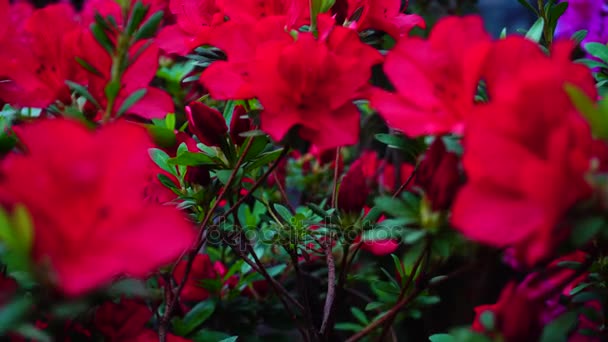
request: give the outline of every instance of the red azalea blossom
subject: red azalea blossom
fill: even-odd
[[[424,160],[420,163],[418,171],[416,175],[416,183],[422,187],[427,197],[431,204],[433,210],[447,210],[449,207],[461,183],[459,172],[459,157],[454,153],[448,152],[442,139],[438,136],[427,152]]]
[[[251,119],[247,115],[246,117],[247,112],[243,106],[240,105],[235,107],[231,118],[230,127],[230,136],[233,142],[237,145],[241,145],[246,141],[246,137],[239,135],[253,129],[253,123]]]
[[[297,126],[299,135],[306,140],[312,142],[320,149],[324,149],[352,144],[357,141],[359,129],[359,113],[352,101],[361,97],[362,90],[366,87],[374,61],[361,60],[355,56],[347,57],[335,51],[331,34],[326,41],[317,41],[311,33],[300,33],[297,40],[291,43],[271,42],[257,50],[255,64],[251,76],[256,95],[265,109],[261,112],[261,128],[276,140],[280,140],[293,128]],[[347,45],[362,49],[369,48],[364,46],[355,33],[349,44],[345,44],[343,39],[339,40],[341,46]]]
[[[416,14],[403,14],[401,8],[402,0],[347,0],[347,6],[346,24],[351,27],[355,28],[359,31],[373,29],[385,32],[394,38],[406,35],[415,27],[425,28],[426,26],[423,18]]]
[[[285,30],[285,17],[275,16],[264,18],[255,22],[235,22],[231,21],[213,29],[209,32],[208,43],[222,50],[227,56],[227,61],[214,61],[201,75],[200,81],[214,99],[225,100],[249,99],[255,97],[250,78],[251,68],[258,48],[262,43],[272,41],[292,41],[291,37]]]
[[[487,311],[492,312],[495,317],[496,325],[496,332],[500,333],[506,342],[527,341],[537,340],[542,332],[543,327],[564,313],[566,309],[559,301],[559,295],[570,296],[570,290],[582,282],[587,278],[587,274],[582,274],[576,278],[572,278],[576,271],[566,268],[560,267],[559,262],[570,261],[582,262],[588,257],[585,253],[577,251],[553,261],[544,272],[532,273],[520,283],[510,282],[503,290],[496,304],[482,305],[475,308],[476,315],[472,330],[485,333],[486,329],[481,322],[480,316]],[[582,335],[577,332],[584,327],[580,326],[568,341],[598,341],[597,337],[589,340],[581,340]],[[597,328],[597,324],[590,323],[582,314],[579,318],[586,327],[592,329]],[[597,301],[589,306],[597,311]],[[493,335],[495,332],[487,332]]]
[[[363,170],[364,166],[363,165],[364,161],[361,159],[357,159],[352,165],[340,183],[337,206],[341,210],[350,214],[360,214],[364,206],[371,189],[368,184]]]
[[[35,11],[27,18],[21,32],[15,32],[16,28],[10,29],[4,34],[17,34],[17,37],[10,37],[11,42],[2,42],[2,32],[0,32],[0,40],[3,44],[3,49],[11,49],[11,56],[3,60],[0,52],[0,60],[4,64],[0,68],[0,77],[5,76],[9,80],[0,84],[0,98],[7,102],[23,106],[40,107],[45,107],[57,100],[67,103],[71,102],[70,92],[64,81],[69,80],[78,81],[82,79],[82,74],[74,60],[77,49],[77,40],[79,35],[80,27],[76,20],[75,13],[71,6],[66,4],[58,4],[49,6]],[[10,11],[3,13],[9,16],[5,19],[10,23],[10,18],[14,9],[14,5]]]
[[[139,277],[172,260],[189,247],[194,237],[194,232],[185,218],[174,208],[152,204],[144,200],[144,191],[152,163],[148,155],[151,143],[145,129],[125,122],[117,122],[94,132],[73,121],[58,119],[38,121],[14,128],[26,149],[26,154],[13,153],[4,160],[1,167],[0,195],[4,203],[19,203],[25,205],[33,220],[35,232],[33,252],[34,260],[51,267],[55,274],[58,287],[69,295],[78,295],[108,283],[117,276],[124,274]]]
[[[168,113],[175,111],[172,98],[163,90],[149,86],[155,75],[158,65],[159,50],[157,45],[140,41],[130,48],[130,52],[133,56],[139,51],[138,57],[128,67],[122,76],[120,86],[117,97],[112,109],[112,114],[115,115],[128,97],[136,91],[145,90],[145,95],[128,109],[126,113],[135,114],[145,118],[162,118]],[[93,35],[87,32],[82,37],[79,56],[101,73],[99,75],[88,71],[88,79],[89,91],[102,107],[107,106],[107,101],[105,89],[111,78],[112,58],[95,39]],[[141,48],[145,49],[139,52]]]
[[[160,48],[166,52],[184,55],[200,45],[207,39],[206,35],[211,27],[220,24],[224,22],[224,12],[218,7],[217,0],[170,0],[169,7],[171,13],[175,16],[177,23],[163,28],[159,33],[157,38],[157,42]]]
[[[428,40],[424,40],[418,37],[402,37],[388,54],[384,66],[384,70],[395,88],[395,94],[377,89],[371,99],[371,104],[387,122],[389,126],[414,137],[424,135],[451,133],[462,133],[466,117],[472,108],[478,80],[476,73],[471,71],[469,57],[473,52],[477,52],[476,46],[490,39],[488,33],[484,30],[481,18],[477,16],[449,17],[440,20],[433,29]]]
[[[399,245],[399,241],[394,239],[382,239],[370,241],[361,241],[361,236],[358,236],[353,242],[353,246],[356,246],[357,243],[361,243],[361,249],[369,252],[377,256],[381,256],[388,255],[394,253],[398,249]],[[366,215],[370,212],[370,208],[365,206],[364,211]],[[381,216],[376,223],[379,223],[385,220],[385,216]]]
[[[220,0],[222,8],[231,21],[240,22],[256,22],[263,18],[275,16],[281,16],[286,18],[285,23],[287,27],[296,29],[305,24],[309,23],[310,17],[310,9],[309,0]]]
[[[549,256],[554,247],[564,236],[566,232],[558,226],[559,220],[574,203],[590,194],[590,188],[584,178],[591,159],[591,134],[588,126],[576,111],[563,88],[566,83],[574,84],[584,90],[591,98],[595,98],[596,93],[589,70],[564,58],[564,53],[523,63],[509,75],[502,74],[498,85],[493,77],[485,76],[489,89],[493,89],[490,103],[481,106],[468,123],[465,135],[463,163],[468,180],[456,197],[451,218],[452,223],[468,238],[499,247],[514,246],[516,259],[529,266]],[[512,45],[507,39],[496,43],[493,49],[500,50]],[[520,45],[535,44],[522,38],[518,38]],[[496,59],[497,67],[502,67],[500,59]]]
[[[210,294],[208,290],[203,287],[200,282],[206,279],[220,279],[226,273],[226,269],[220,261],[212,262],[207,254],[197,254],[194,260],[191,271],[181,293],[181,298],[185,301],[192,301],[190,302],[202,301],[209,298]],[[187,265],[187,261],[181,261],[176,267],[173,275],[175,280],[178,284],[182,281]]]
[[[97,309],[94,319],[94,324],[97,329],[111,341],[126,341],[139,335],[144,330],[146,325],[153,315],[152,311],[142,302],[130,299],[122,298],[120,303],[108,302],[104,303]]]

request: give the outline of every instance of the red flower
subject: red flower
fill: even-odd
[[[344,38],[337,41],[332,40],[333,31],[327,41],[317,41],[311,33],[300,33],[297,40],[291,43],[275,42],[268,43],[262,48],[257,49],[255,66],[252,70],[251,76],[254,92],[264,108],[261,114],[261,128],[276,140],[281,140],[293,128],[298,127],[299,136],[313,143],[321,150],[333,147],[353,144],[358,140],[359,124],[359,113],[352,101],[361,97],[362,91],[366,86],[371,73],[371,67],[376,61],[361,59],[357,55],[351,56],[342,55],[334,49],[337,43],[341,46],[346,46],[354,50],[370,48],[362,44],[353,31],[349,43],[345,45]],[[336,34],[340,34],[340,28],[335,28]]]
[[[231,21],[213,29],[209,32],[208,43],[222,50],[227,55],[227,61],[215,61],[202,73],[200,81],[214,99],[223,100],[232,100],[254,98],[254,94],[250,78],[251,66],[258,48],[262,43],[272,41],[291,41],[292,39],[285,30],[285,17],[275,16],[261,19],[255,22],[237,22]]]
[[[21,33],[22,37],[12,37],[13,45],[3,46],[10,51],[4,66],[0,67],[0,75],[7,77],[10,81],[0,83],[0,97],[7,102],[23,106],[45,107],[57,100],[67,103],[71,102],[70,92],[64,81],[68,80],[79,81],[82,75],[74,60],[76,53],[76,46],[80,28],[75,19],[75,13],[71,6],[63,4],[49,6],[35,11],[27,20]]]
[[[146,94],[128,109],[126,113],[138,115],[145,118],[163,118],[167,113],[174,112],[174,105],[170,96],[161,89],[149,86],[157,71],[159,50],[157,45],[148,42],[140,41],[130,48],[130,56],[138,56],[127,68],[122,76],[120,88],[111,112],[115,115],[126,99],[135,92],[145,88]],[[88,33],[83,34],[79,56],[101,73],[99,75],[88,71],[89,91],[102,107],[107,105],[107,100],[105,90],[111,79],[112,58],[95,39],[92,34]]]
[[[437,137],[427,152],[425,158],[420,164],[416,177],[416,183],[422,187],[434,210],[447,210],[449,207],[461,183],[459,172],[459,160],[456,154],[447,151],[444,143],[441,137]]]
[[[114,341],[121,340],[125,341],[138,335],[145,329],[145,326],[153,315],[152,311],[143,303],[139,301],[130,299],[122,298],[120,303],[106,302],[97,309],[94,319],[94,324],[96,328],[110,340]]]
[[[217,5],[217,0],[170,0],[170,4],[169,8],[171,12],[176,18],[177,24],[166,26],[160,31],[156,40],[160,48],[166,52],[184,55],[200,45],[207,39],[206,35],[211,27],[220,24],[224,22],[224,14]]]
[[[245,141],[247,139],[239,134],[249,131],[253,129],[253,125],[252,121],[249,117],[245,117],[247,113],[243,106],[239,105],[240,106],[236,106],[233,112],[230,124],[230,136],[232,140],[235,144],[241,146]]]
[[[152,204],[144,200],[144,193],[152,163],[148,155],[151,142],[145,130],[134,124],[119,122],[104,127],[96,132],[89,131],[79,123],[60,119],[37,121],[24,126],[15,127],[16,133],[28,151],[24,154],[10,154],[1,165],[0,195],[4,203],[20,203],[26,206],[33,220],[35,232],[33,255],[36,261],[52,267],[58,287],[69,295],[78,295],[108,283],[115,277],[123,274],[140,277],[175,258],[191,245],[195,233],[186,219],[174,208]]]
[[[364,174],[364,160],[360,158],[353,162],[345,176],[344,176],[340,185],[338,196],[338,208],[342,211],[351,214],[360,214],[364,206],[371,189]]]
[[[394,38],[406,35],[415,27],[426,28],[424,20],[421,16],[414,14],[407,14],[401,13],[401,0],[347,0],[348,4],[348,9],[346,19],[354,22],[347,22],[350,27],[354,27],[359,31],[373,29],[385,32]]]
[[[533,341],[539,338],[544,326],[560,316],[566,310],[558,300],[561,293],[568,297],[570,290],[586,279],[586,273],[572,280],[572,276],[576,271],[558,266],[561,261],[572,261],[583,262],[588,255],[581,252],[575,252],[555,260],[542,272],[536,272],[529,275],[520,283],[511,282],[503,289],[496,304],[476,306],[475,310],[476,316],[472,326],[473,331],[485,332],[485,328],[481,322],[480,317],[485,311],[491,311],[495,317],[496,331],[501,334],[506,342],[525,341]]]
[[[240,22],[255,22],[263,18],[274,16],[285,16],[288,29],[292,28],[296,29],[303,25],[308,24],[310,19],[310,9],[309,0],[222,0],[221,6],[231,21]]]
[[[361,243],[361,249],[369,252],[377,256],[381,256],[388,255],[395,252],[399,246],[399,241],[394,239],[382,239],[370,241],[361,241],[361,236],[357,236],[357,238],[353,242],[353,246],[356,246],[356,244]],[[379,223],[385,220],[385,216],[381,216],[376,223]],[[365,207],[364,211],[366,215],[368,214],[370,209],[369,207]]]
[[[197,254],[194,260],[191,271],[181,293],[181,298],[185,301],[189,301],[193,302],[206,300],[210,295],[209,291],[202,287],[200,283],[202,280],[209,279],[220,279],[226,272],[225,268],[220,261],[212,262],[207,254]],[[186,269],[187,263],[186,261],[181,261],[177,266],[173,275],[176,282],[179,284],[183,278]]]
[[[583,66],[570,62],[564,53],[557,53],[552,58],[544,57],[539,60],[531,59],[529,63],[522,62],[508,74],[504,73],[499,77],[500,83],[493,77],[485,76],[490,94],[491,102],[472,115],[465,134],[463,164],[469,180],[455,199],[451,221],[468,238],[499,247],[514,246],[516,258],[529,266],[547,257],[566,232],[557,228],[559,220],[569,208],[579,200],[590,194],[590,188],[584,179],[591,157],[591,137],[589,128],[574,108],[563,88],[567,82],[582,88],[592,99],[596,96],[594,85],[590,72]],[[490,56],[516,57],[524,48],[513,51],[505,49],[514,45],[507,39],[496,43]],[[488,60],[487,66],[495,62],[494,68],[503,68],[502,57],[494,61]],[[519,40],[519,45],[536,44],[521,38],[511,38]],[[556,43],[558,50],[563,48]]]
[[[222,114],[214,108],[211,108],[200,102],[193,102],[188,106],[186,107],[186,111],[188,122],[188,127],[202,143],[208,146],[221,146],[226,140],[226,136],[228,129],[226,122]]]
[[[387,55],[384,70],[396,89],[395,94],[379,90],[375,91],[371,100],[372,107],[378,110],[389,126],[402,131],[409,136],[449,133],[462,133],[465,118],[471,110],[478,81],[476,73],[469,71],[471,61],[468,56],[478,51],[472,47],[489,40],[489,36],[484,29],[482,19],[476,15],[466,17],[448,17],[439,21],[433,29],[428,40],[415,37],[403,37]]]

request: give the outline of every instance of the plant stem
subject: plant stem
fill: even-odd
[[[207,212],[201,224],[201,228],[198,235],[195,246],[191,249],[187,256],[187,262],[184,274],[171,301],[166,304],[165,312],[160,322],[159,329],[159,337],[161,337],[160,341],[165,342],[166,340],[165,336],[172,313],[178,301],[192,268],[194,260],[197,254],[206,241],[207,231],[207,226],[220,202],[231,187],[248,151],[252,145],[253,139],[249,139],[248,143],[245,147],[225,185],[212,206]],[[171,273],[175,272],[175,266]]]
[[[409,277],[402,289],[397,303],[384,315],[371,323],[362,330],[345,341],[347,342],[356,342],[373,332],[374,330],[382,325],[390,326],[393,320],[402,308],[408,304],[422,292],[422,289],[415,287],[413,291],[407,297],[405,294],[412,283],[423,260],[428,252],[428,246],[427,244],[416,261]]]
[[[335,267],[335,263],[333,255],[332,246],[332,240],[326,243],[325,249],[326,259],[328,270],[328,286],[325,304],[324,308],[323,319],[321,327],[319,331],[321,335],[325,335],[330,316],[334,302],[335,298],[336,278]]]

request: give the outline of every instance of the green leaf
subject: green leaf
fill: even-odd
[[[272,277],[274,277],[278,275],[284,271],[286,269],[287,265],[285,264],[280,264],[266,269],[267,273]]]
[[[165,171],[166,171],[175,176],[177,176],[176,174],[176,170],[174,166],[169,165],[168,161],[170,158],[168,154],[162,150],[157,148],[150,148],[149,150],[149,154],[151,158],[159,167]]]
[[[594,134],[598,138],[608,138],[608,115],[606,115],[608,111],[599,110],[595,106],[592,99],[591,99],[581,90],[575,86],[570,84],[566,84],[565,89],[574,105],[577,109],[588,121]]]
[[[375,207],[379,210],[388,214],[395,217],[398,217],[408,212],[408,208],[400,199],[389,197],[379,197],[375,199]]]
[[[364,327],[360,325],[353,323],[349,323],[345,322],[347,323],[339,323],[335,324],[335,328],[336,330],[347,331],[357,332],[363,329]]]
[[[259,157],[247,165],[245,168],[247,171],[254,170],[260,167],[268,165],[273,162],[280,156],[283,151],[283,149],[279,149],[277,150],[260,154]]]
[[[0,310],[0,336],[4,336],[6,332],[10,331],[14,327],[18,325],[26,316],[27,312],[32,308],[33,302],[31,296],[23,296],[19,298],[16,298],[12,301],[4,305]]]
[[[233,170],[217,170],[215,173],[218,179],[221,183],[225,185],[227,184],[229,179],[233,172]],[[233,185],[239,182],[242,177],[243,173],[243,169],[239,169],[236,174],[234,180],[232,184]]]
[[[168,160],[168,163],[172,165],[196,166],[205,165],[214,165],[215,163],[213,159],[209,156],[203,153],[187,152],[183,152],[176,157]]]
[[[503,39],[507,37],[507,31],[506,27],[503,27],[499,36],[499,39]]]
[[[95,75],[101,77],[103,77],[103,74],[97,69],[89,63],[83,59],[79,57],[75,57],[76,62],[86,70]]]
[[[402,238],[404,243],[409,244],[413,244],[419,241],[426,236],[427,232],[424,230],[404,230],[403,233]]]
[[[275,210],[287,223],[291,223],[293,218],[293,216],[291,213],[289,209],[282,205],[277,203],[276,202],[273,206]]]
[[[164,11],[158,11],[151,16],[141,27],[134,36],[134,40],[137,41],[154,37],[164,16]]]
[[[179,335],[184,336],[189,334],[211,317],[215,310],[215,302],[211,300],[206,300],[195,305],[186,315],[179,323],[175,327],[176,331]]]
[[[432,342],[457,342],[455,338],[448,334],[435,334],[430,336],[429,337],[429,341]]]
[[[572,303],[583,303],[597,300],[602,301],[602,296],[597,293],[589,291],[587,292],[582,292],[576,295],[571,299]]]
[[[585,44],[584,48],[587,52],[593,56],[598,58],[604,62],[608,63],[608,47],[604,44],[595,42],[591,42],[586,44]]]
[[[356,319],[361,323],[365,325],[369,324],[369,319],[368,319],[363,311],[355,307],[351,307],[351,312]]]
[[[558,19],[564,14],[568,7],[568,2],[561,2],[559,3],[554,5],[550,5],[550,8],[548,12],[548,22],[549,22],[548,26],[552,35],[554,34],[556,26],[558,22]],[[546,4],[549,5],[549,3]]]
[[[117,96],[120,90],[121,85],[119,80],[113,80],[107,84],[104,90],[105,95],[108,100],[111,99],[115,99]]]
[[[571,261],[562,261],[558,263],[557,264],[558,267],[566,268],[574,270],[579,270],[581,269],[583,265],[581,262]]]
[[[540,16],[537,20],[527,32],[525,36],[527,38],[535,42],[539,42],[542,36],[545,23],[544,19]]]
[[[606,224],[605,220],[601,217],[590,217],[584,219],[580,222],[576,224],[571,236],[571,239],[575,246],[581,247],[591,240],[595,236],[603,229],[601,228],[606,228]]]
[[[84,98],[98,108],[102,108],[99,104],[95,99],[85,87],[77,83],[70,81],[66,81],[66,83],[70,89],[76,93],[78,95]]]
[[[13,231],[16,238],[18,251],[23,253],[28,254],[31,249],[33,241],[34,232],[33,227],[33,223],[29,214],[25,206],[21,205],[18,205],[14,208],[12,217],[13,225]]]
[[[572,40],[578,45],[585,39],[588,33],[588,31],[586,30],[581,30],[577,31],[572,35],[571,40]]]
[[[140,0],[138,0],[133,7],[125,30],[128,35],[132,35],[139,26],[144,18],[148,11],[149,7],[144,5]]]
[[[376,134],[375,139],[389,146],[388,147],[405,151],[411,162],[426,149],[426,145],[422,139],[413,139],[401,134]]]
[[[238,336],[233,336],[228,338],[227,338],[220,341],[218,342],[236,342],[238,338]]]
[[[52,342],[53,340],[49,334],[43,330],[40,329],[31,324],[25,324],[18,327],[17,329],[13,330],[13,332],[29,340],[41,342]]]
[[[563,342],[567,341],[567,337],[569,333],[575,326],[578,319],[578,312],[567,312],[551,322],[545,326],[541,337],[539,342]]]
[[[529,0],[518,0],[519,3],[537,15],[539,14],[536,8],[533,7],[528,1]]]
[[[386,306],[386,303],[378,302],[371,302],[367,304],[365,308],[366,311],[373,311],[382,308]]]
[[[310,0],[312,1],[313,11],[313,15],[316,15],[320,13],[324,13],[330,10],[333,5],[334,5],[336,0]]]
[[[487,310],[482,312],[479,318],[481,323],[487,332],[488,331],[493,331],[495,328],[495,317],[494,313],[490,310]]]
[[[147,89],[146,88],[142,88],[132,93],[124,100],[116,114],[117,116],[121,116],[122,115],[137,102],[143,98],[146,94],[147,93]]]
[[[167,175],[160,173],[157,176],[158,179],[162,185],[170,189],[176,189],[177,187],[173,180],[170,179]]]
[[[221,332],[210,330],[205,329],[201,329],[194,334],[188,337],[194,342],[219,342],[231,337],[228,334]]]
[[[92,33],[98,43],[110,54],[112,54],[114,50],[114,46],[104,30],[97,21],[96,23],[92,23],[90,27]]]
[[[175,130],[176,122],[176,116],[174,113],[170,113],[166,115],[165,120],[165,126],[170,130]],[[178,149],[178,153],[180,152]]]
[[[156,144],[161,147],[168,148],[172,148],[176,143],[176,137],[174,131],[166,128],[166,127],[152,125],[146,124],[148,125],[144,125],[153,139]]]

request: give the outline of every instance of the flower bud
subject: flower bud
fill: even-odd
[[[357,159],[352,165],[342,180],[338,195],[338,208],[344,212],[356,214],[360,213],[364,206],[369,193],[369,189],[367,185],[366,178],[363,169],[364,165],[362,159]]]
[[[196,184],[202,186],[206,186],[210,183],[211,179],[209,169],[204,166],[189,166],[187,170],[185,177],[186,182],[192,184]]]
[[[241,133],[249,131],[252,127],[252,123],[250,118],[241,118],[248,113],[243,106],[237,106],[234,110],[231,121],[230,126],[230,135],[234,143],[239,146],[243,144],[246,138],[240,135]]]
[[[186,112],[190,130],[195,134],[202,143],[208,146],[220,146],[225,135],[228,131],[224,118],[220,112],[199,102],[193,102],[188,106],[186,108]]]
[[[420,164],[416,178],[417,183],[423,188],[427,197],[431,203],[432,209],[436,211],[448,209],[461,183],[460,181],[458,165],[459,161],[457,155],[447,151],[445,146],[441,138],[437,138],[428,150],[425,158]]]

